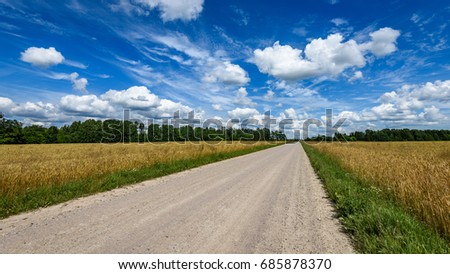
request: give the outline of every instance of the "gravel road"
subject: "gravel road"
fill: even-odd
[[[300,144],[288,144],[216,163],[131,186],[75,200],[69,202],[0,220],[0,253],[282,253],[354,253],[349,239],[342,231],[342,227],[334,216],[334,211]]]

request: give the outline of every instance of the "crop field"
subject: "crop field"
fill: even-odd
[[[335,158],[346,170],[356,174],[358,178],[387,193],[392,193],[405,209],[411,212],[443,234],[450,235],[450,142],[409,142],[363,143],[323,143],[315,145],[314,148]]]
[[[269,144],[265,142],[249,143],[234,142],[233,144],[224,142],[217,144],[201,142],[188,144],[171,143],[121,144],[58,144],[36,145],[6,145],[0,146],[0,165],[1,169],[0,178],[0,196],[11,197],[28,190],[43,187],[51,187],[60,185],[70,181],[81,180],[87,178],[99,178],[108,174],[120,171],[133,171],[163,163],[169,164],[174,161],[199,159],[204,156],[225,154],[258,147]]]

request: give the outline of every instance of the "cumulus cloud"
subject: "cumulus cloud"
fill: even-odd
[[[219,81],[225,84],[234,85],[243,85],[247,84],[250,80],[247,72],[238,65],[232,64],[228,61],[224,61],[224,62],[220,64],[213,69],[212,73],[207,73],[203,79],[206,82],[210,83]]]
[[[21,53],[21,60],[25,62],[29,63],[35,66],[43,68],[47,68],[51,66],[58,65],[64,61],[64,56],[53,47],[47,48],[49,49],[43,48],[31,47]]]
[[[150,114],[154,117],[173,117],[175,112],[180,112],[180,115],[184,115],[194,110],[193,109],[178,102],[176,102],[166,99],[161,99],[160,104],[157,108],[153,109],[150,110]]]
[[[424,112],[420,113],[419,116],[420,119],[423,120],[431,122],[436,122],[440,121],[445,120],[448,118],[439,111],[441,110],[433,105],[431,107],[427,108],[424,109]]]
[[[275,94],[272,90],[268,90],[266,94],[265,94],[263,98],[268,101],[271,101],[273,98]]]
[[[108,101],[103,100],[99,99],[96,95],[86,95],[80,96],[72,95],[68,95],[61,98],[60,102],[60,106],[62,110],[70,114],[82,116],[103,117],[107,117],[114,113],[114,109]]]
[[[421,85],[405,85],[394,91],[384,93],[378,100],[380,104],[369,109],[364,110],[358,113],[357,112],[345,111],[340,114],[340,117],[345,117],[349,120],[355,122],[360,122],[375,121],[379,120],[397,124],[407,123],[426,124],[432,124],[449,119],[444,114],[440,112],[440,108],[435,105],[440,104],[446,104],[450,99],[450,80],[445,81],[436,81],[433,83],[429,82]]]
[[[255,107],[257,104],[247,97],[248,93],[246,89],[246,88],[241,87],[236,93],[236,98],[234,102],[237,105],[239,105],[251,107]]]
[[[113,104],[120,106],[124,108],[143,109],[147,109],[156,107],[160,105],[160,99],[155,95],[150,92],[147,87],[143,86],[133,86],[126,90],[119,91],[115,90],[110,90],[104,94],[100,96],[101,99],[107,101],[111,102]]]
[[[74,116],[87,118],[91,117],[104,118],[121,118],[124,109],[128,109],[133,110],[138,117],[145,118],[169,118],[174,117],[175,112],[185,115],[192,111],[192,108],[181,103],[166,99],[161,99],[145,87],[141,86],[134,86],[124,90],[110,90],[105,93],[98,96],[93,94],[87,95],[67,95],[60,98],[59,103],[55,104],[40,102],[29,102],[17,104],[10,99],[5,97],[0,97],[0,111],[6,115],[22,117],[31,121],[47,122],[56,121],[62,122],[72,120]],[[204,110],[196,109],[196,118],[204,114]]]
[[[242,120],[252,118],[256,116],[259,116],[260,114],[256,109],[252,108],[236,108],[236,109],[229,111],[228,112],[229,117],[232,119],[237,119]]]
[[[150,91],[147,87],[141,86],[134,86],[124,90],[110,90],[100,96],[92,95],[85,95],[81,96],[69,95],[62,97],[60,101],[60,108],[69,114],[80,116],[97,117],[117,117],[124,109],[136,110],[139,114],[149,118],[173,117],[175,112],[179,111],[181,115],[191,112],[191,108],[180,103],[165,99],[161,99]]]
[[[70,74],[60,73],[55,73],[43,74],[47,77],[48,77],[52,79],[63,80],[67,80],[71,82],[74,90],[79,91],[85,94],[89,92],[87,90],[88,80],[85,78],[79,78],[79,74],[75,72],[74,72]]]
[[[396,41],[400,35],[400,31],[390,28],[386,27],[380,29],[377,31],[370,33],[370,38],[371,36],[372,41],[365,43],[360,46],[362,50],[368,50],[372,52],[375,56],[379,57],[383,57],[392,53],[397,50]]]
[[[280,114],[281,119],[289,119],[298,120],[299,118],[295,110],[296,109],[290,108],[285,110]]]
[[[284,80],[298,80],[327,75],[337,75],[347,68],[355,66],[362,67],[365,65],[365,60],[355,41],[351,40],[342,44],[343,38],[340,34],[332,34],[326,39],[316,39],[306,46],[304,54],[306,58],[303,58],[301,50],[295,49],[288,45],[281,45],[277,41],[274,45],[263,50],[258,49],[254,51],[254,61],[261,72],[269,74]]]
[[[400,34],[399,31],[388,28],[383,28],[370,34],[372,41],[363,44],[359,44],[354,40],[351,39],[345,42],[343,36],[338,33],[329,35],[326,39],[319,38],[313,40],[306,46],[304,51],[294,48],[289,45],[282,45],[276,41],[273,46],[265,48],[264,50],[258,49],[254,51],[253,61],[261,72],[274,76],[283,80],[301,80],[315,77],[326,76],[337,76],[348,68],[354,67],[361,68],[366,65],[365,54],[371,52],[378,57],[387,55],[397,50],[396,44],[396,40]]]
[[[385,93],[378,99],[382,103],[391,103],[397,105],[402,108],[409,108],[416,109],[422,107],[423,102],[446,102],[450,101],[450,80],[442,81],[438,80],[433,83],[429,82],[421,85],[404,85],[400,88],[394,91]]]
[[[14,105],[13,101],[11,99],[4,97],[0,97],[0,113],[5,113],[9,111]]]
[[[128,14],[134,11],[139,15],[149,15],[149,11],[157,8],[160,12],[160,17],[164,22],[171,21],[179,20],[186,21],[190,21],[198,18],[201,13],[203,9],[204,0],[136,0],[132,1],[126,0],[121,0],[116,4],[110,6],[114,12],[120,10]]]
[[[88,92],[87,90],[88,80],[85,78],[79,78],[79,74],[75,72],[73,73],[71,73],[69,78],[72,83],[73,89],[74,89],[83,93],[87,93]]]
[[[352,82],[363,78],[363,73],[360,71],[355,71],[354,75],[353,76],[349,78],[349,82]]]
[[[319,74],[320,68],[315,64],[307,60],[304,60],[301,55],[303,51],[295,49],[288,45],[281,45],[277,41],[272,47],[268,47],[263,50],[258,49],[254,51],[254,62],[262,73],[266,73],[279,78],[287,80],[295,80],[308,78]]]
[[[55,120],[59,116],[58,112],[57,107],[50,103],[36,102],[27,102],[22,104],[18,104],[10,110],[11,114],[15,116],[26,117],[32,117],[36,119],[51,120]]]

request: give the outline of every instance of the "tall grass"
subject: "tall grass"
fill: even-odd
[[[317,146],[302,144],[314,168],[324,184],[329,196],[336,204],[339,218],[348,232],[352,235],[357,250],[362,253],[414,254],[419,253],[450,253],[448,242],[429,226],[422,222],[413,214],[408,212],[401,206],[393,195],[387,194],[369,183],[359,178],[357,174],[343,167],[336,157],[319,150]]]
[[[346,170],[355,174],[359,179],[369,183],[387,193],[391,193],[402,205],[408,211],[413,213],[443,235],[450,236],[450,142],[407,142],[359,143],[324,143],[314,146],[318,151],[334,157]]]
[[[167,143],[127,144],[62,144],[40,145],[6,145],[0,146],[0,165],[1,169],[0,178],[0,218],[28,210],[63,202],[74,198],[103,191],[184,170],[217,161],[272,147],[282,143],[270,143],[266,142],[248,143],[237,142],[229,143],[222,142],[218,144],[202,142],[189,144]]]

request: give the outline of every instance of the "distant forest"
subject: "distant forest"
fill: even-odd
[[[59,128],[55,126],[45,127],[37,125],[24,126],[18,120],[8,120],[0,112],[0,144],[33,144],[56,143],[98,143],[143,142],[192,141],[244,140],[253,141],[264,140],[268,141],[287,140],[286,135],[278,131],[271,131],[265,128],[261,129],[203,128],[198,127],[184,126],[176,128],[171,125],[150,124],[146,130],[143,124],[128,121],[114,120],[107,120],[103,121],[90,119],[83,122],[77,121]],[[428,130],[406,129],[384,129],[382,130],[367,130],[363,132],[353,132],[349,134],[336,133],[332,138],[321,135],[306,139],[306,141],[379,141],[450,141],[450,130]]]
[[[34,144],[57,143],[105,143],[136,142],[203,141],[238,140],[255,141],[264,140],[269,141],[286,140],[285,134],[277,131],[271,131],[267,129],[256,129],[204,128],[187,126],[175,127],[171,125],[150,124],[146,130],[144,125],[136,122],[116,120],[107,120],[103,121],[90,119],[83,122],[78,121],[74,122],[70,125],[65,125],[59,128],[55,126],[45,127],[38,125],[25,126],[16,120],[8,120],[0,112],[0,144]]]
[[[323,140],[332,141],[360,141],[377,142],[400,141],[450,141],[450,130],[428,130],[406,129],[385,129],[381,130],[367,130],[364,132],[360,132],[358,131],[347,134],[336,133],[334,137],[327,137],[323,135],[319,135],[315,137],[306,139],[306,141],[325,141]]]

